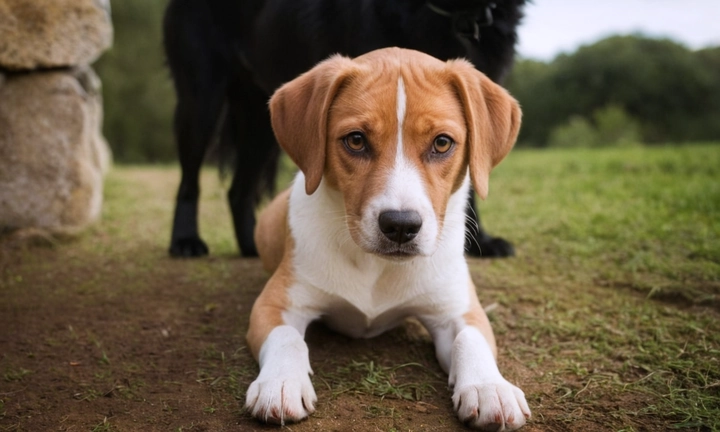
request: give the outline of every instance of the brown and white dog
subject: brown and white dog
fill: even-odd
[[[417,317],[431,333],[440,365],[449,375],[449,384],[454,387],[453,402],[460,420],[474,427],[491,430],[513,430],[522,426],[531,414],[522,391],[502,377],[495,362],[496,346],[490,323],[480,304],[463,254],[465,208],[470,180],[481,197],[487,196],[490,170],[512,149],[520,124],[521,112],[514,98],[464,60],[441,61],[416,51],[388,47],[353,59],[335,55],[277,90],[270,102],[272,123],[278,142],[300,169],[291,189],[279,195],[260,216],[255,236],[262,263],[273,274],[252,309],[247,342],[260,366],[260,374],[248,389],[246,407],[260,420],[281,423],[301,420],[313,412],[316,396],[309,377],[311,370],[304,334],[309,323],[319,319],[335,330],[353,337],[373,337],[399,324],[407,317]]]

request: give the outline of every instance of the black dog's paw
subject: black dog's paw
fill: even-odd
[[[246,247],[241,247],[241,254],[242,256],[247,258],[258,257],[259,255],[255,246],[254,243],[253,244],[245,246]]]
[[[482,258],[497,258],[510,257],[515,255],[515,251],[513,245],[506,240],[500,237],[494,237],[487,235],[477,238],[472,238],[468,241],[466,241],[465,250],[467,255],[470,256]]]
[[[203,240],[198,237],[186,237],[188,238],[173,239],[169,250],[170,256],[175,257],[188,258],[205,256],[209,254],[209,249]]]

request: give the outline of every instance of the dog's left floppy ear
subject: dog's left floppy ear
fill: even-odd
[[[306,192],[309,196],[317,189],[321,181],[324,169],[326,148],[328,111],[339,89],[356,69],[355,64],[350,58],[336,55],[317,64],[314,68],[295,79],[285,84],[275,92],[270,101],[271,122],[276,138],[281,146],[304,174],[306,183]]]
[[[490,172],[511,150],[517,138],[521,121],[521,110],[516,100],[505,90],[476,69],[467,60],[451,60],[448,64],[465,112],[468,130],[468,153],[471,178],[475,190],[481,198],[485,199],[488,193]]]

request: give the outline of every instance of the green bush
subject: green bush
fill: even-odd
[[[553,129],[548,140],[548,146],[553,147],[571,148],[576,147],[596,147],[598,139],[598,133],[590,122],[582,116],[572,116],[568,122]]]
[[[621,107],[617,105],[609,105],[594,112],[593,117],[597,138],[595,144],[598,146],[633,146],[638,145],[641,141],[640,126],[638,122],[634,119]]]
[[[112,2],[112,16],[115,34],[113,47],[95,64],[95,68],[102,81],[105,113],[103,131],[113,152],[114,160],[119,163],[167,162],[177,160],[171,124],[175,97],[169,72],[166,66],[162,45],[162,18],[168,0],[123,0]]]
[[[577,147],[621,147],[636,146],[641,143],[640,127],[638,122],[634,119],[621,107],[617,105],[609,105],[593,112],[592,122],[581,116],[574,116],[565,124],[556,127],[551,131],[547,146],[568,148]]]

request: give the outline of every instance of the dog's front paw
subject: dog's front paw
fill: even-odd
[[[274,423],[283,425],[287,422],[296,422],[304,419],[314,412],[314,405],[317,398],[309,377],[306,373],[303,377],[276,377],[269,379],[264,379],[260,377],[250,385],[247,394],[245,407],[251,412],[253,416],[264,422]]]
[[[452,397],[455,409],[460,420],[474,428],[489,431],[511,431],[522,427],[531,414],[522,390],[506,381],[501,381],[465,386],[460,388],[456,388]]]

